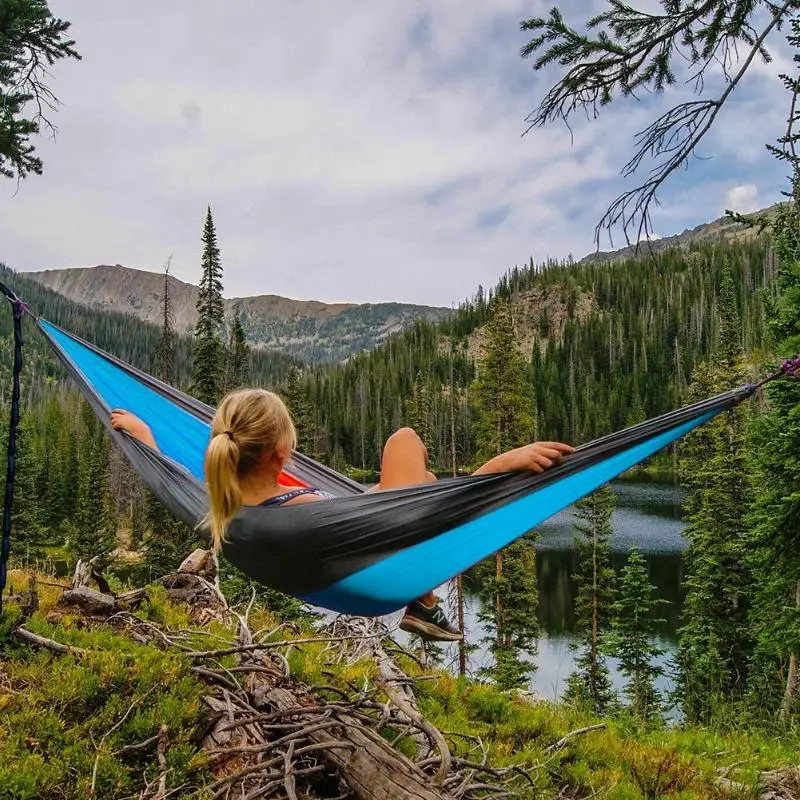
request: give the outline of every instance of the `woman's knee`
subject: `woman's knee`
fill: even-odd
[[[422,446],[423,444],[421,439],[417,432],[411,427],[401,427],[387,438],[387,444],[395,441],[407,443],[416,443]]]

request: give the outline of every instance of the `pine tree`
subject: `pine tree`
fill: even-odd
[[[247,343],[246,336],[239,314],[235,313],[231,326],[227,356],[225,387],[227,392],[246,386],[249,381],[249,365],[250,349]]]
[[[523,686],[536,668],[536,664],[523,656],[535,656],[540,629],[537,614],[538,597],[536,579],[536,556],[534,546],[534,537],[529,535],[520,538],[504,549],[500,570],[495,561],[495,571],[482,580],[482,592],[493,599],[495,603],[487,602],[477,616],[490,630],[486,642],[494,663],[481,673],[490,678],[503,690]]]
[[[81,420],[84,428],[80,451],[76,514],[70,537],[70,548],[75,556],[86,559],[96,555],[109,553],[116,548],[117,519],[108,487],[109,442],[87,403],[82,402]]]
[[[198,399],[210,405],[215,405],[220,399],[223,362],[223,350],[221,332],[224,315],[224,308],[222,296],[222,267],[219,249],[210,207],[208,207],[203,233],[202,274],[199,286],[197,304],[198,319],[196,325],[193,357],[192,382],[193,392]]]
[[[298,437],[297,450],[302,453],[313,456],[315,449],[316,428],[314,422],[314,414],[308,396],[306,387],[304,383],[302,370],[295,365],[290,371],[286,387],[283,393],[283,398],[292,415]]]
[[[162,301],[161,330],[156,352],[156,361],[157,373],[165,383],[171,384],[173,380],[176,340],[176,335],[174,329],[174,320],[173,305],[169,280],[169,272],[171,264],[171,255],[165,266],[162,294]]]
[[[766,409],[755,425],[751,455],[755,463],[753,510],[750,519],[753,534],[751,542],[755,592],[754,606],[751,616],[756,642],[751,685],[759,705],[767,711],[779,710],[781,719],[787,724],[800,713],[800,381],[782,380],[769,384],[765,391]],[[800,352],[800,186],[800,165],[795,158],[792,165],[795,171],[792,202],[782,206],[774,223],[772,238],[778,260],[777,293],[768,310],[767,319],[775,354],[781,357],[791,357]],[[795,31],[800,38],[799,23]]]
[[[646,720],[657,715],[660,708],[661,698],[655,687],[655,680],[663,674],[663,669],[654,661],[665,652],[653,642],[655,625],[663,621],[655,617],[656,609],[661,602],[652,597],[655,586],[650,584],[646,560],[635,547],[630,551],[626,565],[622,568],[618,583],[618,596],[612,607],[611,631],[606,641],[607,652],[619,660],[619,670],[628,680],[625,692],[629,699],[634,716]]]
[[[473,388],[473,396],[476,408],[473,429],[478,449],[475,461],[482,463],[505,451],[530,442],[534,438],[536,413],[533,398],[533,391],[527,376],[527,365],[516,338],[509,303],[497,299],[493,305],[492,316],[485,330],[485,354],[479,363],[477,379]]]
[[[0,146],[0,176],[21,179],[31,173],[42,174],[42,160],[35,155],[35,147],[30,142],[30,138],[38,134],[42,126],[55,130],[46,115],[49,110],[54,112],[60,103],[45,82],[50,75],[49,69],[60,59],[81,59],[75,48],[75,41],[68,38],[70,23],[53,16],[45,0],[18,0],[4,3],[0,20]]]
[[[526,362],[515,336],[509,302],[497,299],[493,303],[491,317],[485,331],[485,354],[478,367],[478,375],[473,389],[476,417],[473,427],[477,448],[477,460],[484,462],[505,451],[529,442],[534,436],[536,415]],[[508,686],[519,685],[533,668],[522,660],[521,650],[533,650],[538,632],[535,613],[536,600],[534,551],[529,541],[520,540],[496,554],[494,572],[486,588],[494,595],[494,602],[484,620],[491,633],[489,645],[494,657],[494,665],[488,672],[499,685]]]
[[[615,496],[607,485],[576,503],[576,519],[574,526],[580,535],[574,538],[578,561],[574,579],[576,584],[575,613],[577,622],[575,647],[582,651],[576,661],[577,670],[568,678],[564,699],[597,714],[603,714],[615,699],[607,665],[603,654],[611,617],[614,594],[614,573],[611,563],[610,538],[612,534],[612,516],[615,506]]]
[[[431,395],[422,373],[418,371],[414,381],[412,394],[407,404],[407,410],[406,414],[408,423],[417,433],[428,450],[429,458],[433,461],[431,427],[430,423],[431,415]]]
[[[752,650],[752,637],[748,620],[753,584],[746,558],[749,552],[746,512],[750,499],[746,445],[747,406],[742,406],[718,416],[687,437],[682,444],[682,468],[683,482],[688,491],[685,507],[687,526],[683,533],[689,544],[684,557],[684,588],[686,593],[682,625],[679,631],[677,696],[682,700],[684,714],[691,720],[709,721],[716,706],[741,696],[746,687],[748,664]],[[710,365],[702,364],[695,370],[690,393],[693,398],[705,397],[746,381],[742,366],[741,327],[736,306],[730,269],[725,269],[720,287],[717,341]]]
[[[35,448],[35,422],[30,411],[22,416],[17,430],[16,449],[16,464],[11,544],[13,556],[27,560],[41,556],[43,546],[46,542],[47,527],[45,523],[46,509],[42,502],[38,478],[41,467],[40,455]]]

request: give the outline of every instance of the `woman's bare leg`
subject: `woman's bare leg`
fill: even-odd
[[[382,455],[380,481],[376,490],[384,490],[436,482],[436,478],[428,469],[428,452],[418,434],[410,427],[400,429],[389,437],[384,447]],[[427,609],[435,608],[438,600],[432,590],[416,600]]]
[[[436,477],[428,470],[428,456],[427,449],[418,434],[410,426],[400,429],[390,436],[383,449],[381,464],[380,480],[377,490],[400,488],[436,481]],[[436,599],[434,593],[430,591],[418,600],[427,606],[432,606]]]

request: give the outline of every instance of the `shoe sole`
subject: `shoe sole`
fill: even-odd
[[[413,617],[404,617],[401,621],[399,626],[401,630],[418,635],[424,639],[438,641],[459,641],[463,639],[463,634],[460,632],[449,632],[435,625]]]

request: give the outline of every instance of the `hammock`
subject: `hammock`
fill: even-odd
[[[453,478],[436,483],[366,494],[359,484],[302,454],[294,453],[279,481],[286,486],[314,486],[336,495],[335,500],[281,507],[245,507],[230,524],[223,555],[252,579],[329,610],[367,616],[389,614],[476,564],[557,513],[721,412],[734,407],[770,379],[800,370],[800,357],[758,383],[742,386],[580,446],[560,464],[541,474],[512,473]],[[203,483],[203,460],[214,409],[42,319],[35,322],[147,487],[178,519],[195,528],[206,513],[206,494]],[[110,426],[109,415],[113,408],[125,408],[148,423],[160,448],[160,453]],[[24,307],[10,292],[16,317]]]

